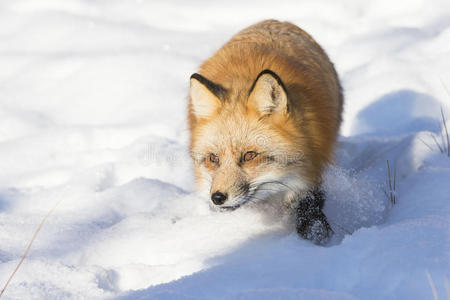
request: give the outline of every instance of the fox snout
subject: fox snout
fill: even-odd
[[[231,205],[235,204],[236,200],[240,199],[247,194],[249,185],[248,186],[247,179],[237,165],[230,163],[224,163],[224,166],[220,167],[215,173],[212,178],[212,182],[210,190],[210,198],[213,203],[218,206],[228,203]]]

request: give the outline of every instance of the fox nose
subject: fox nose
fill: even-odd
[[[223,204],[226,200],[227,198],[227,194],[224,194],[218,191],[216,191],[211,195],[211,199],[212,201],[215,205],[219,205]]]

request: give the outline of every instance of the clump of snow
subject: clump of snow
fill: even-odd
[[[362,227],[370,227],[370,226],[383,223],[388,214],[391,206],[387,199],[383,193],[383,186],[378,182],[364,178],[363,174],[351,174],[347,171],[339,168],[333,167],[325,174],[324,187],[327,195],[324,210],[335,233],[346,234],[351,234]]]
[[[0,5],[0,211],[0,284],[4,283],[18,262],[35,229],[50,209],[59,203],[41,231],[24,263],[4,295],[4,299],[97,299],[110,298],[133,299],[432,299],[434,286],[440,300],[446,297],[450,265],[449,248],[450,208],[450,158],[440,153],[430,133],[441,142],[440,105],[450,120],[449,97],[443,85],[450,86],[450,6],[448,1],[415,1],[404,4],[385,0],[376,2],[288,1],[274,5],[273,1],[246,2],[120,1],[44,0],[32,2],[23,0],[4,0]],[[298,237],[291,223],[251,206],[228,212],[212,211],[206,198],[193,192],[194,178],[188,151],[188,134],[185,115],[188,78],[202,62],[233,34],[244,27],[267,17],[292,21],[311,33],[330,55],[342,80],[346,101],[342,133],[336,153],[336,165],[329,167],[324,178],[324,188],[328,198],[324,210],[335,233],[328,246],[320,247]],[[386,195],[387,159],[397,174],[396,204],[392,205]]]

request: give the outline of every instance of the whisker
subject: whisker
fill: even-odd
[[[253,192],[253,194],[259,193],[258,194],[261,192],[261,193],[265,193],[267,195],[275,195],[279,193],[283,193],[284,192],[283,190],[273,189],[258,189]]]
[[[247,199],[252,200],[256,200],[263,201],[267,200],[267,199],[256,197],[252,195],[248,196],[247,195]]]
[[[269,182],[265,182],[260,185],[271,184],[278,184],[283,186],[287,188],[291,191],[295,193],[296,194],[299,192],[295,190],[290,186],[280,181],[267,181]]]

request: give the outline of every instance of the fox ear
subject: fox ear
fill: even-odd
[[[190,81],[190,99],[192,107],[192,111],[194,115],[198,118],[208,118],[214,115],[222,105],[223,98],[226,94],[226,90],[221,86],[214,83],[199,74],[196,73],[191,76]]]
[[[268,115],[276,113],[288,113],[288,103],[286,91],[283,83],[276,73],[269,70],[263,70],[257,77],[249,93],[248,105],[262,115]]]

